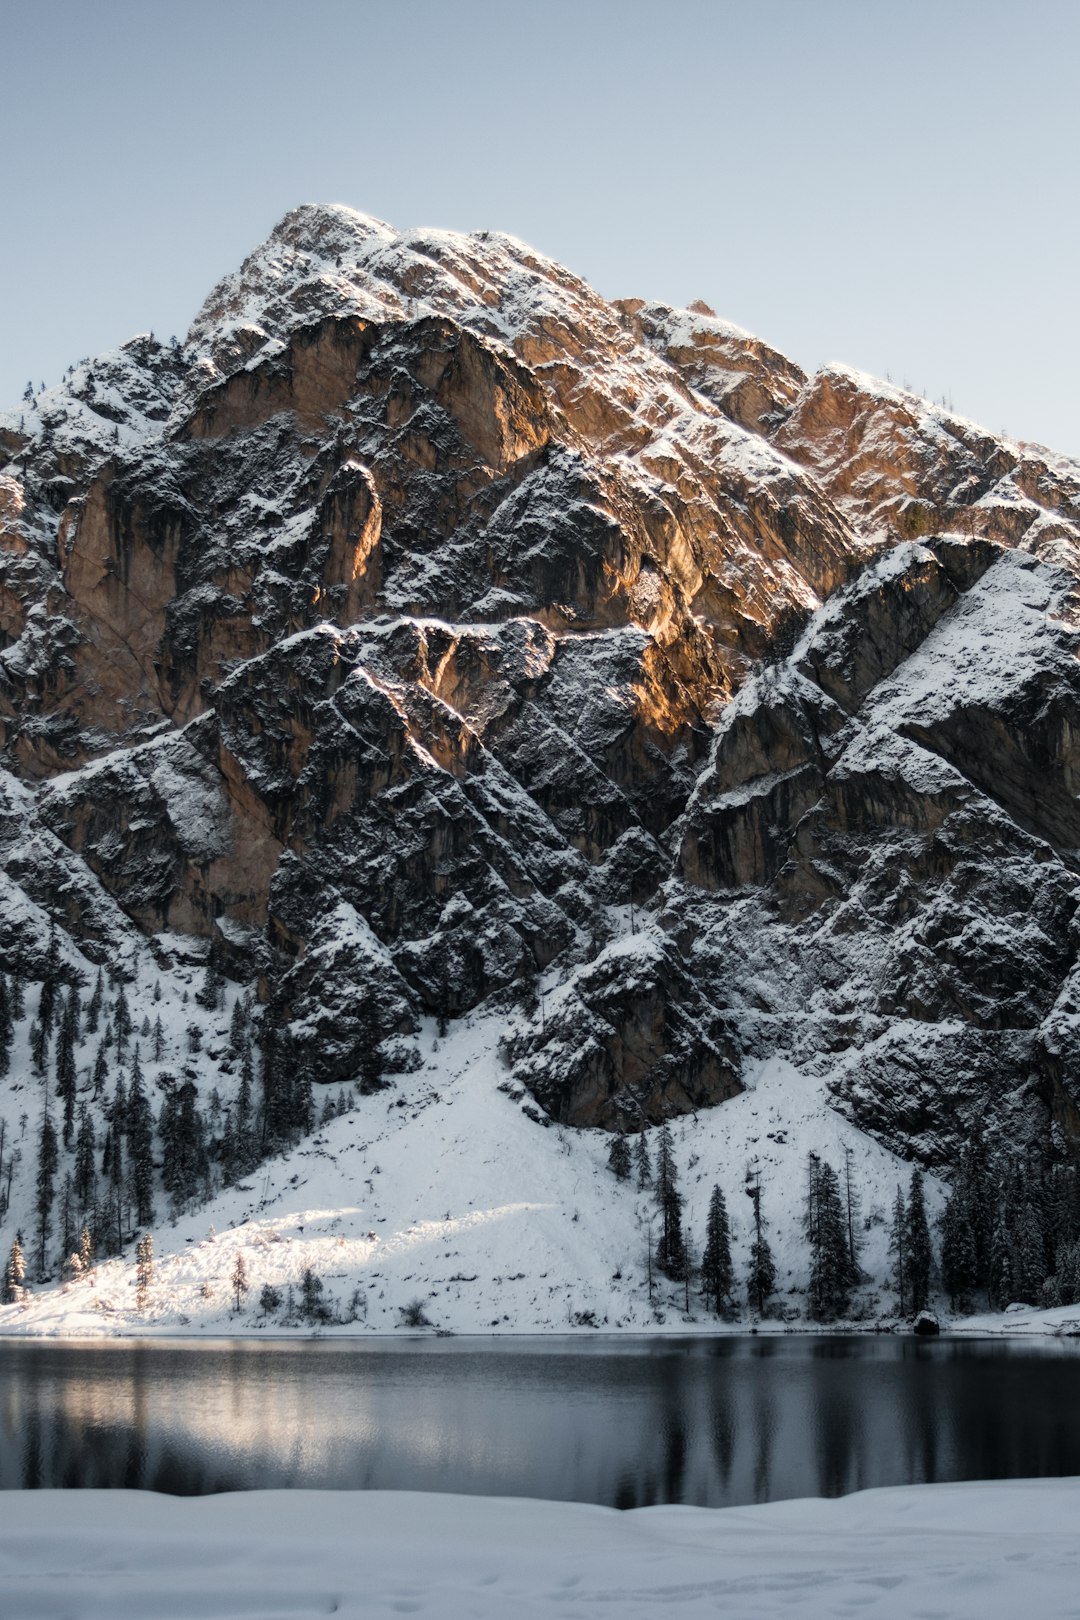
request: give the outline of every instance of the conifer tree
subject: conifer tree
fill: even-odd
[[[204,1121],[197,1107],[197,1089],[190,1076],[186,1076],[181,1086],[167,1097],[162,1113],[163,1180],[167,1191],[171,1194],[174,1208],[179,1209],[205,1187],[209,1170]]]
[[[128,1044],[132,1031],[132,1024],[130,1008],[123,983],[120,983],[114,1008],[113,1023],[117,1057],[120,1062],[125,1058]]]
[[[244,998],[238,994],[234,1000],[231,1015],[228,1042],[230,1054],[237,1059],[241,1057],[247,1031]]]
[[[21,1241],[21,1235],[17,1232],[13,1240],[5,1268],[3,1284],[3,1300],[5,1304],[15,1303],[21,1299],[24,1287],[26,1266]]]
[[[35,1074],[43,1077],[46,1073],[48,1061],[49,1029],[40,1019],[35,1019],[31,1025],[30,1034],[30,1044],[32,1068]]]
[[[309,1070],[305,1065],[299,1073],[294,1090],[294,1117],[296,1129],[303,1135],[311,1134],[315,1123],[315,1109],[312,1078]],[[345,1112],[344,1093],[342,1089],[339,1093],[339,1112]]]
[[[0,971],[0,1078],[7,1074],[10,1064],[10,1050],[13,1033],[13,1022],[11,1010],[11,1001],[6,976]]]
[[[13,1019],[22,1019],[25,1014],[25,1004],[24,991],[22,979],[18,971],[13,971],[9,983],[11,1013]]]
[[[644,1128],[638,1133],[634,1150],[634,1162],[636,1170],[636,1183],[638,1191],[643,1191],[652,1185],[653,1178],[646,1134]]]
[[[730,1244],[730,1225],[722,1190],[716,1184],[711,1193],[706,1222],[706,1230],[701,1269],[701,1279],[707,1305],[717,1317],[730,1311],[734,1282],[734,1274]]]
[[[87,1033],[96,1033],[99,1027],[104,998],[104,987],[102,971],[99,967],[96,977],[93,991],[87,1005],[85,1029]]]
[[[75,1046],[78,1025],[76,989],[72,986],[61,1017],[56,1047],[56,1090],[63,1107],[63,1122],[62,1127],[64,1147],[69,1151],[72,1147],[74,1123],[74,1107],[76,1091]]]
[[[136,1047],[127,1102],[127,1122],[129,1194],[137,1225],[147,1225],[153,1218],[153,1125],[151,1109],[144,1089],[139,1055]]]
[[[911,1298],[911,1307],[914,1314],[924,1310],[928,1302],[932,1261],[932,1249],[925,1204],[923,1171],[917,1166],[913,1173],[909,1193],[906,1217],[907,1258]]]
[[[221,1006],[224,992],[224,980],[220,966],[220,950],[216,940],[212,941],[202,984],[195,997],[198,1004],[209,1011],[215,1011]]]
[[[156,1015],[152,1031],[152,1053],[153,1061],[158,1062],[163,1061],[165,1053],[165,1035],[160,1015]]]
[[[607,1157],[608,1167],[617,1180],[624,1181],[630,1178],[632,1167],[630,1151],[626,1138],[621,1132],[617,1132],[610,1140]]]
[[[237,1174],[243,1175],[252,1168],[254,1160],[253,1111],[253,1084],[254,1076],[250,1041],[246,1037],[241,1052],[241,1074],[236,1103],[234,1130],[234,1151]]]
[[[905,1202],[899,1183],[896,1190],[890,1227],[888,1251],[893,1260],[892,1284],[897,1296],[899,1315],[906,1315],[909,1292],[909,1281],[907,1251],[907,1223]]]
[[[957,1184],[947,1202],[940,1221],[940,1247],[942,1283],[949,1296],[951,1308],[955,1311],[970,1312],[974,1307],[974,1294],[977,1283],[977,1256],[975,1236],[968,1205],[963,1196],[961,1187]]]
[[[841,1199],[838,1177],[830,1164],[811,1153],[809,1160],[809,1185],[806,1226],[811,1248],[811,1268],[808,1307],[811,1316],[822,1321],[832,1321],[846,1313],[850,1303],[850,1294],[856,1280],[851,1263],[846,1211]]]
[[[753,1202],[754,1236],[751,1247],[747,1286],[749,1304],[763,1315],[769,1299],[775,1289],[776,1273],[771,1249],[764,1234],[764,1220],[761,1209],[761,1194],[760,1181],[756,1179],[748,1189]]]
[[[50,928],[49,946],[47,951],[38,1008],[38,1021],[47,1037],[51,1032],[56,1008],[56,1000],[60,981],[59,945],[55,923]]]
[[[843,1150],[845,1163],[844,1172],[844,1202],[848,1243],[849,1268],[853,1287],[858,1283],[860,1276],[859,1258],[861,1249],[861,1243],[858,1225],[860,1210],[860,1202],[852,1172],[853,1151],[850,1146],[845,1145]]]
[[[1037,1209],[1030,1201],[1024,1200],[1015,1211],[1014,1233],[1015,1277],[1014,1297],[1023,1303],[1036,1304],[1041,1299],[1042,1285],[1047,1271],[1044,1249],[1042,1230]]]
[[[81,1231],[79,1243],[79,1253],[80,1261],[84,1275],[89,1273],[93,1267],[95,1256],[95,1247],[92,1233],[89,1225],[84,1223]]]
[[[105,1052],[104,1043],[99,1044],[92,1074],[93,1100],[98,1101],[103,1093],[108,1074],[108,1067]]]
[[[38,1165],[36,1181],[36,1207],[38,1222],[38,1276],[43,1279],[47,1276],[46,1246],[52,1229],[52,1209],[54,1193],[54,1179],[58,1164],[58,1148],[56,1132],[47,1109],[43,1112],[38,1149]]]
[[[673,1139],[669,1124],[665,1121],[660,1130],[657,1149],[655,1196],[660,1215],[660,1232],[657,1245],[656,1261],[658,1268],[673,1280],[682,1281],[687,1277],[688,1260],[682,1226],[682,1200],[678,1190]]]

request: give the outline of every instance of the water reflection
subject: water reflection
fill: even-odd
[[[542,1496],[633,1507],[668,1501],[717,1505],[927,1480],[1080,1473],[1079,1358],[1073,1346],[859,1338],[794,1338],[673,1341],[353,1344],[85,1345],[0,1345],[0,1487],[140,1487],[186,1495],[257,1487],[400,1488]]]

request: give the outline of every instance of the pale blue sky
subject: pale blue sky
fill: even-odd
[[[0,0],[0,198],[6,230],[0,261],[0,402],[14,405],[27,379],[55,381],[68,363],[142,330],[182,334],[207,290],[299,200],[342,201],[397,224],[509,230],[570,265],[609,296],[643,295],[682,304],[698,296],[810,367],[837,358],[941,396],[986,425],[1080,455],[1080,322],[1077,305],[1080,6],[1075,0],[913,0],[905,5],[849,0],[536,0],[184,0]]]

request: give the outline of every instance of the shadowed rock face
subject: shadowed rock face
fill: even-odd
[[[605,301],[569,272],[504,236],[394,231],[346,209],[297,209],[208,300],[183,346],[138,339],[0,421],[0,865],[11,901],[0,947],[11,960],[34,960],[44,913],[96,953],[212,941],[297,1033],[321,1079],[352,1076],[374,1037],[400,1069],[424,1014],[454,1017],[492,996],[517,1007],[505,1059],[554,1119],[615,1129],[723,1102],[758,1059],[779,1051],[828,1076],[836,1100],[865,1126],[940,1163],[974,1116],[1071,1143],[1078,1135],[1076,909],[1080,833],[1075,581],[1080,569],[1080,468],[1039,448],[999,440],[921,400],[838,367],[814,377],[706,309]]]

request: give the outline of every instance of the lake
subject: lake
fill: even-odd
[[[0,1342],[0,1487],[137,1487],[179,1494],[287,1487],[448,1491],[583,1501],[625,1508],[669,1502],[717,1506],[916,1482],[1080,1474],[1080,1347],[1071,1343],[886,1337],[731,1337],[711,1339],[406,1340],[399,1342]]]

